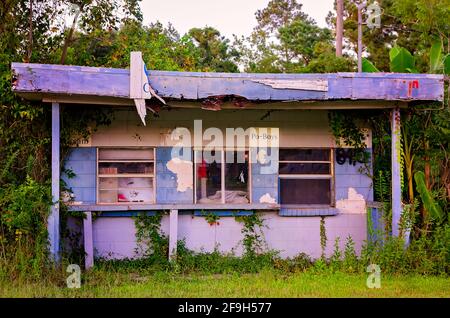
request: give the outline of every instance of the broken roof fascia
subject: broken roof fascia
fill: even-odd
[[[444,76],[428,74],[372,73],[291,74],[212,73],[192,72],[154,71],[149,70],[149,83],[158,95],[165,99],[194,101],[207,99],[213,96],[237,96],[252,101],[270,102],[293,101],[334,101],[338,100],[365,101],[369,100],[382,101],[442,101],[444,97]],[[130,95],[130,71],[126,69],[40,64],[12,63],[13,79],[13,91],[29,99],[46,100],[65,97],[97,100],[97,104],[133,105]]]

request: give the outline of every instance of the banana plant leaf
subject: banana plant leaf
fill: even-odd
[[[430,62],[430,73],[437,73],[441,70],[443,65],[442,50],[442,43],[441,41],[437,41],[432,44],[430,52],[430,59],[429,64]]]
[[[419,171],[414,174],[414,179],[416,183],[416,188],[420,195],[423,204],[425,208],[429,213],[433,220],[439,223],[443,221],[444,214],[441,208],[437,202],[433,198],[430,192],[427,188],[425,184],[425,174],[421,171]]]
[[[400,47],[395,47],[391,49],[390,54],[390,68],[391,72],[401,73],[405,73],[408,72],[408,69],[413,70],[415,69],[415,60],[414,58],[409,51],[404,48]]]
[[[372,62],[365,58],[363,58],[362,61],[362,71],[365,72],[380,72],[375,66]]]
[[[447,54],[447,55],[444,60],[444,73],[448,75],[450,75],[450,54]]]

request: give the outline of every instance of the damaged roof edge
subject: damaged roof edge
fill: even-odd
[[[357,100],[414,101],[442,101],[444,97],[444,76],[432,74],[367,73],[292,74],[211,73],[161,71],[150,71],[149,82],[160,97],[181,100],[202,100],[212,96],[231,95],[239,96],[250,101],[298,101]],[[130,72],[126,69],[40,64],[12,63],[13,79],[13,92],[25,93],[28,98],[34,94],[93,96],[116,98],[130,98]]]

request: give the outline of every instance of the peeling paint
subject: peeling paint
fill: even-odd
[[[264,149],[260,149],[257,154],[257,159],[258,163],[265,165],[264,164],[268,163],[267,155],[267,151]]]
[[[167,162],[166,167],[172,172],[176,175],[177,181],[177,191],[184,192],[188,189],[193,189],[193,178],[192,174],[193,164],[191,161],[182,160],[179,158],[174,158]]]
[[[267,194],[262,195],[259,200],[260,203],[267,203],[276,204],[276,202],[275,198],[271,197],[272,196],[268,193],[265,193]]]
[[[354,188],[350,187],[349,189],[348,187],[348,198],[339,200],[336,203],[336,208],[338,208],[341,212],[346,213],[352,213],[357,214],[366,212],[366,202],[363,195],[359,194]]]
[[[276,89],[294,89],[298,90],[319,91],[328,91],[328,80],[324,79],[297,79],[293,80],[285,79],[260,79],[251,81],[259,83],[266,85]]]
[[[444,93],[443,75],[415,74],[366,73],[326,74],[253,74],[207,73],[151,71],[150,81],[155,93],[164,98],[191,100],[197,100],[207,98],[211,96],[234,96],[238,95],[251,101],[343,100],[351,99],[372,100],[389,100],[393,101],[404,100],[430,100],[442,101]],[[59,65],[12,63],[11,67],[19,75],[19,82],[13,90],[17,93],[23,93],[28,97],[41,98],[40,91],[52,94],[59,94],[67,99],[76,95],[99,96],[96,100],[106,102],[111,97],[127,98],[119,103],[130,105],[130,71],[125,69],[99,68]],[[411,84],[412,96],[408,97],[408,85],[395,85],[400,80],[418,80],[418,89]],[[36,73],[31,75],[27,68]],[[33,80],[34,86],[30,84],[29,80]]]

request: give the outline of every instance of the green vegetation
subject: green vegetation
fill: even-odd
[[[448,279],[435,277],[425,278],[416,275],[448,275],[450,260],[449,218],[450,204],[450,113],[447,95],[443,104],[417,104],[402,111],[402,165],[405,176],[403,191],[404,211],[401,222],[411,231],[409,247],[405,248],[402,241],[388,238],[390,227],[390,114],[383,110],[330,112],[330,127],[335,136],[364,153],[365,147],[360,127],[372,128],[373,173],[375,200],[382,202],[385,225],[381,241],[366,245],[360,257],[355,256],[353,242],[348,237],[344,251],[336,249],[333,256],[313,262],[303,254],[291,260],[282,260],[274,253],[266,253],[259,229],[264,224],[256,215],[236,218],[245,225],[242,233],[246,254],[242,259],[216,253],[203,254],[188,252],[180,241],[177,263],[167,263],[167,239],[159,232],[160,216],[137,218],[138,241],[150,244],[143,261],[103,263],[84,277],[86,285],[81,291],[68,291],[62,287],[66,273],[48,260],[46,221],[50,204],[50,108],[41,103],[25,101],[12,93],[13,75],[10,70],[10,62],[55,63],[128,68],[130,51],[141,50],[149,69],[186,71],[319,72],[355,71],[354,54],[336,57],[332,43],[334,12],[328,15],[329,28],[320,28],[302,9],[302,5],[295,0],[270,0],[266,8],[256,11],[257,26],[248,38],[225,39],[214,27],[194,28],[182,36],[170,25],[164,26],[157,21],[144,26],[138,0],[53,0],[47,1],[7,0],[0,2],[0,194],[0,295],[66,295],[70,296],[85,295],[186,295],[198,289],[198,295],[239,295],[245,292],[249,295],[378,296],[448,296]],[[366,71],[450,73],[449,24],[450,0],[379,0],[383,13],[381,29],[364,29],[363,40],[367,57],[363,64]],[[111,124],[111,110],[81,106],[76,108],[62,107],[62,155],[66,154],[69,147],[85,139],[100,126]],[[365,289],[363,281],[366,265],[378,263],[384,272],[394,275],[386,280],[386,288],[378,291]],[[356,47],[356,7],[352,1],[344,1],[346,51],[353,53]],[[62,228],[63,237],[72,247],[71,253],[64,252],[62,264],[83,262],[79,238]],[[154,275],[140,278],[134,274],[136,267]],[[321,248],[327,243],[326,233],[321,230]],[[62,224],[69,214],[61,204]],[[63,27],[68,16],[74,21],[70,28]],[[314,275],[324,273],[320,280],[314,280]],[[129,265],[127,273],[117,269]],[[206,221],[213,223],[218,219],[210,217]],[[171,277],[168,271],[180,273]]]
[[[144,258],[132,260],[97,260],[93,269],[81,273],[81,289],[69,289],[65,283],[69,275],[65,271],[65,265],[38,280],[23,275],[12,281],[4,277],[0,279],[0,297],[450,297],[449,262],[448,246],[450,242],[450,231],[441,234],[432,241],[428,240],[416,241],[405,251],[402,240],[388,238],[383,244],[369,244],[364,247],[359,258],[355,252],[354,243],[351,238],[347,238],[344,250],[339,249],[339,238],[335,242],[334,254],[330,258],[323,257],[315,261],[305,254],[300,254],[292,258],[282,258],[274,251],[261,254],[248,254],[238,257],[231,254],[225,255],[216,250],[210,253],[198,253],[187,250],[183,241],[178,241],[178,252],[175,262],[167,260],[167,245],[163,235],[158,235],[156,216],[139,218],[141,232],[137,237],[146,237],[146,228],[150,229],[152,243],[159,242]],[[366,284],[368,278],[367,265],[373,263],[380,264],[381,274],[381,288],[372,290]],[[148,225],[142,227],[142,221]],[[158,249],[164,246],[166,251]]]
[[[441,277],[405,276],[381,276],[381,289],[369,289],[366,285],[367,275],[351,275],[339,273],[329,274],[304,273],[284,274],[276,271],[266,270],[256,274],[239,274],[203,275],[199,274],[183,275],[160,272],[147,273],[140,272],[124,273],[98,269],[83,276],[81,289],[69,289],[64,286],[64,279],[59,283],[38,283],[24,284],[16,282],[0,282],[0,297],[182,297],[228,297],[232,298],[247,297],[450,297],[450,279]]]
[[[313,262],[305,253],[289,259],[282,258],[275,252],[237,257],[231,254],[225,256],[218,251],[207,253],[195,253],[186,249],[183,241],[179,241],[176,262],[167,261],[167,255],[158,257],[156,252],[143,258],[134,260],[97,260],[94,269],[81,273],[81,289],[69,289],[66,285],[67,274],[64,270],[65,266],[40,280],[34,280],[28,277],[22,277],[16,280],[0,279],[0,297],[450,297],[450,281],[448,277],[448,252],[446,248],[450,241],[450,230],[433,240],[433,245],[429,246],[429,240],[414,243],[406,251],[401,240],[387,239],[383,248],[377,244],[364,247],[360,257],[356,257],[353,240],[347,238],[344,250],[337,248],[339,240],[336,240],[334,253],[329,259],[323,257]],[[370,289],[366,284],[370,273],[366,272],[368,264],[374,262],[381,265],[381,289]]]
[[[169,241],[167,236],[161,233],[160,227],[162,218],[164,213],[162,212],[158,212],[154,215],[139,214],[135,219],[136,235],[137,244],[138,246],[136,251],[138,255],[141,255],[156,260],[166,260],[168,255]]]

